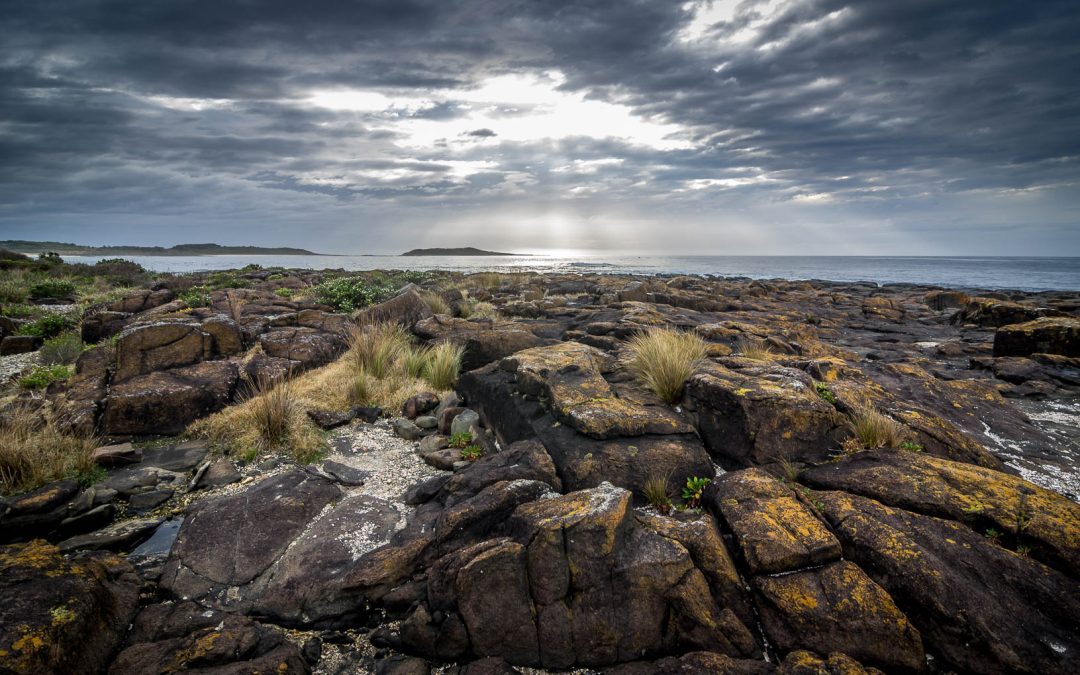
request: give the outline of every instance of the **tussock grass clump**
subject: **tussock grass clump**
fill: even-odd
[[[745,358],[756,360],[768,360],[773,356],[773,351],[766,341],[759,339],[742,339],[736,346],[736,352]]]
[[[46,365],[63,364],[73,364],[82,353],[84,346],[79,333],[68,332],[45,341],[39,352],[41,362]]]
[[[649,474],[646,478],[642,487],[642,493],[646,500],[661,514],[666,515],[670,513],[672,509],[672,490],[670,484],[670,475]]]
[[[65,478],[82,478],[92,475],[96,466],[91,458],[92,452],[98,445],[98,440],[92,437],[62,433],[49,416],[20,407],[0,421],[0,493],[9,494],[27,491],[54,480]]]
[[[449,343],[440,343],[430,348],[427,354],[427,362],[423,371],[423,377],[434,389],[442,391],[452,389],[460,373],[464,351],[462,346]]]
[[[425,290],[419,293],[420,297],[434,314],[451,314],[451,309],[448,303],[440,296],[434,292]]]
[[[494,272],[481,272],[469,275],[465,278],[465,282],[468,287],[477,288],[483,288],[491,290],[497,289],[504,283],[504,275]]]
[[[499,318],[499,312],[492,303],[484,301],[478,301],[473,298],[467,298],[458,304],[458,316],[461,318],[470,319],[474,318],[493,319]]]
[[[862,448],[871,449],[886,447],[893,448],[899,447],[909,439],[908,429],[901,423],[891,417],[876,410],[868,405],[864,405],[853,411],[849,417],[849,429]]]
[[[353,333],[350,349],[350,353],[358,371],[362,370],[374,377],[381,379],[387,377],[399,358],[411,347],[411,337],[405,329],[395,324],[382,323],[364,326]]]
[[[411,378],[422,378],[431,358],[431,348],[424,346],[410,346],[401,353],[398,363],[403,374]]]
[[[695,369],[707,356],[707,343],[695,334],[669,329],[656,328],[635,335],[628,341],[623,366],[650,390],[671,405],[680,399],[684,385]]]

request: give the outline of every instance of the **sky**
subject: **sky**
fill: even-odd
[[[0,237],[93,244],[170,245],[180,243],[291,245],[328,253],[395,253],[416,247],[469,246],[512,252],[830,255],[1080,255],[1080,4],[1072,0],[729,0],[674,2],[667,0],[335,0],[309,3],[285,0],[5,0],[0,17]]]

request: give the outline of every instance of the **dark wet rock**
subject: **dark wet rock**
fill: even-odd
[[[110,553],[92,553],[75,560],[64,559],[56,548],[40,540],[28,543],[0,547],[0,611],[0,666],[5,672],[21,674],[95,672],[101,671],[120,642],[137,608],[139,581],[130,564]]]
[[[361,470],[345,464],[331,460],[325,460],[318,467],[318,472],[329,479],[342,485],[355,486],[363,485],[370,475],[368,471]]]
[[[69,538],[59,543],[58,547],[62,553],[66,553],[77,550],[94,550],[127,551],[135,547],[150,536],[164,521],[163,518],[137,518],[117,523],[92,533]]]
[[[710,454],[719,463],[728,468],[767,463],[783,458],[793,461],[823,459],[842,433],[843,422],[835,408],[817,394],[810,378],[805,372],[776,365],[743,364],[737,371],[713,362],[691,377],[686,386],[687,403],[696,411],[700,433]]]
[[[541,444],[536,441],[521,441],[511,445],[502,452],[485,455],[445,481],[437,495],[437,499],[446,506],[452,506],[479,493],[488,487],[502,481],[515,481],[519,480],[538,481],[546,484],[555,492],[561,491],[561,482],[558,477],[551,459]]]
[[[882,671],[872,667],[865,667],[860,663],[846,654],[838,653],[832,653],[825,657],[803,650],[798,650],[788,654],[777,670],[777,675],[883,675]]]
[[[340,496],[339,490],[331,483],[297,469],[267,479],[240,493],[199,502],[191,507],[166,566],[161,582],[162,588],[182,598],[202,598],[208,602],[228,603],[220,595],[229,587],[247,584],[264,572],[283,552],[324,506]]]
[[[1015,476],[977,466],[900,450],[881,449],[856,453],[840,460],[804,470],[799,479],[816,488],[840,490],[872,498],[890,506],[967,523],[978,532],[993,528],[1009,538],[1013,544],[1027,546],[1032,556],[1075,577],[1080,578],[1080,504]]]
[[[843,546],[845,559],[855,562],[886,590],[922,636],[926,648],[951,668],[974,673],[1069,673],[1080,649],[1080,599],[1073,579],[997,545],[962,524],[892,508],[870,499],[839,492],[815,492],[825,515]]]
[[[211,355],[212,337],[201,330],[200,324],[193,322],[160,322],[132,326],[120,334],[116,343],[116,361],[113,382],[120,383],[137,376],[196,363]]]
[[[382,416],[383,410],[378,407],[355,407],[353,411],[355,418],[368,423],[374,423]]]
[[[358,325],[369,325],[379,323],[394,323],[411,330],[416,323],[434,316],[431,310],[418,293],[415,286],[411,284],[403,289],[398,295],[391,299],[363,310],[357,316],[356,321]]]
[[[753,582],[761,621],[771,643],[783,654],[798,649],[807,649],[821,653],[842,652],[868,665],[879,667],[889,672],[914,672],[922,669],[924,658],[920,634],[914,629],[886,591],[871,580],[858,566],[846,561],[837,561],[816,569],[799,571],[784,575],[756,577]]]
[[[430,669],[426,661],[419,658],[400,655],[394,655],[378,661],[375,671],[375,675],[429,675]]]
[[[189,472],[202,463],[209,451],[209,443],[204,440],[190,440],[178,444],[146,449],[142,465],[177,472]]]
[[[112,445],[99,447],[93,451],[92,455],[93,461],[104,468],[127,465],[140,462],[142,459],[142,450],[135,448],[129,443],[123,443]]]
[[[415,420],[418,416],[426,414],[433,410],[439,405],[440,401],[439,397],[435,394],[431,392],[422,392],[411,397],[404,402],[402,409],[402,415],[411,420]]]
[[[0,356],[5,356],[33,352],[38,350],[43,345],[43,339],[37,336],[21,335],[9,335],[0,339]]]
[[[131,314],[124,312],[101,310],[88,315],[84,317],[80,327],[81,338],[85,344],[96,344],[114,336],[122,331]]]
[[[161,489],[132,495],[129,500],[129,507],[136,512],[145,512],[153,509],[169,500],[174,494],[173,490],[169,489]]]
[[[702,502],[728,525],[734,534],[743,558],[752,574],[765,574],[789,571],[838,559],[841,553],[840,543],[808,507],[799,501],[794,491],[760,469],[753,468],[725,474],[717,478],[705,491]]]
[[[971,298],[968,294],[960,291],[946,290],[939,290],[929,292],[924,296],[924,300],[928,307],[937,311],[942,311],[948,309],[963,307]]]
[[[193,421],[223,408],[230,400],[238,377],[237,368],[232,362],[201,362],[191,366],[141,375],[111,386],[102,417],[102,425],[105,432],[111,435],[174,434],[181,432]]]
[[[603,670],[606,675],[773,675],[777,668],[769,662],[759,659],[741,659],[714,652],[698,651],[689,653],[676,657],[668,657],[652,662],[637,661]]]
[[[155,635],[152,630],[144,631],[148,641],[131,644],[116,657],[109,670],[109,675],[141,675],[145,673],[190,672],[238,675],[253,673],[304,674],[311,672],[298,646],[287,640],[280,632],[245,617],[233,615],[222,615],[219,623],[211,626],[184,623],[195,611],[186,602],[174,607],[173,613],[182,613],[178,620],[171,618],[165,619],[166,629]]]
[[[463,667],[461,671],[461,675],[520,675],[520,671],[512,666],[504,659],[497,657],[489,657],[471,662]]]
[[[307,410],[307,415],[316,425],[325,430],[333,429],[347,424],[355,418],[355,413],[353,410],[343,411],[334,411],[318,409]]]
[[[7,498],[0,507],[0,542],[19,541],[50,537],[65,520],[87,510],[88,505],[78,505],[79,485],[75,480],[63,480],[51,483],[29,492]]]
[[[1053,318],[1039,318],[1028,322],[1003,326],[996,331],[993,344],[994,356],[1027,356],[1037,353],[1059,355],[1069,357],[1080,357],[1080,319],[1069,317],[1057,317]]]

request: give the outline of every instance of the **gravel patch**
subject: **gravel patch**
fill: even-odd
[[[369,473],[359,492],[400,504],[406,492],[416,484],[434,476],[448,473],[425,464],[417,452],[418,443],[402,439],[394,434],[388,420],[380,420],[374,424],[362,424],[347,427],[335,432],[330,441],[334,451],[326,458]]]
[[[0,357],[0,382],[5,382],[36,365],[40,362],[39,352],[29,352],[29,353],[10,355]]]

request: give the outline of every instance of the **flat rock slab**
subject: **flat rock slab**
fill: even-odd
[[[703,501],[717,516],[723,519],[734,533],[743,557],[752,574],[765,574],[789,571],[838,559],[841,553],[840,543],[808,508],[799,501],[791,489],[760,469],[747,469],[722,475],[707,488]]]
[[[209,444],[203,440],[193,440],[176,445],[157,448],[151,448],[144,451],[142,463],[143,466],[152,466],[171,471],[180,472],[191,471],[204,460],[209,450]]]
[[[189,512],[165,568],[161,582],[162,587],[183,598],[205,597],[214,592],[251,582],[270,566],[323,508],[340,496],[340,490],[332,483],[297,469],[267,479],[240,493],[196,503]]]
[[[800,479],[815,487],[850,492],[907,510],[967,523],[980,533],[991,527],[1007,536],[1014,548],[1018,545],[1028,546],[1032,556],[1076,578],[1080,578],[1080,505],[1057,493],[1037,486],[1019,477],[973,465],[901,450],[880,449],[852,454],[838,461],[807,469],[800,475]]]
[[[862,663],[884,669],[888,672],[921,670],[924,664],[923,648],[920,634],[909,622],[886,591],[876,584],[855,564],[845,561],[837,561],[820,568],[775,576],[757,576],[753,582],[762,623],[771,643],[782,653],[798,649],[806,649],[825,654],[840,652],[853,657]]]
[[[122,551],[129,550],[147,538],[165,521],[161,518],[139,518],[116,523],[93,533],[73,537],[63,541],[58,544],[60,551],[65,553],[76,550],[99,550]]]

